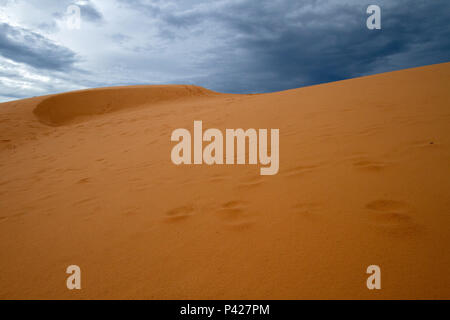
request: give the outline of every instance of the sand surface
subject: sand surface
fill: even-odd
[[[187,299],[337,299],[356,298],[371,299],[450,298],[450,67],[448,63],[269,94],[253,95],[219,94],[194,86],[144,86],[97,89],[29,99],[0,104],[0,299],[7,299]],[[170,161],[172,131],[178,128],[193,129],[193,120],[202,120],[204,129],[251,128],[280,128],[280,172],[273,176],[260,176],[258,166],[176,166]],[[82,291],[66,289],[66,268],[74,263],[82,269]],[[381,266],[382,289],[370,291],[366,286],[366,268],[373,264]]]

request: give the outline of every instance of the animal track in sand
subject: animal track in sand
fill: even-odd
[[[415,237],[423,231],[423,228],[419,225],[411,221],[397,221],[391,217],[387,217],[383,223],[377,222],[376,229],[381,233],[389,235],[389,236],[405,238],[406,237]]]
[[[377,125],[373,125],[366,128],[365,128],[357,133],[358,135],[363,136],[370,136],[374,134],[379,132],[379,131],[383,128]]]
[[[166,212],[166,220],[170,222],[174,222],[176,221],[183,220],[191,216],[194,211],[194,207],[191,205],[187,205],[175,208],[174,208]]]
[[[240,182],[238,185],[239,188],[243,188],[247,189],[254,188],[262,184],[265,181],[259,176],[256,176],[249,178],[244,181]]]
[[[2,186],[10,183],[12,181],[5,180],[7,181],[0,181],[0,186]]]
[[[228,201],[222,205],[220,209],[220,213],[226,214],[229,218],[234,218],[238,217],[239,214],[244,213],[245,206],[243,202],[239,201]]]
[[[363,170],[376,172],[379,171],[383,170],[387,165],[387,163],[369,160],[370,159],[361,159],[356,161],[352,164],[357,168]]]
[[[122,212],[123,216],[128,217],[130,217],[138,215],[139,209],[140,208],[134,207],[128,209]]]
[[[217,182],[221,182],[227,179],[227,176],[218,174],[214,175],[208,180],[213,183]]]
[[[437,150],[441,150],[442,146],[442,145],[438,140],[433,138],[428,138],[430,139],[422,140],[411,141],[407,144],[402,146],[401,152],[408,152],[421,150],[428,151]]]
[[[293,168],[289,169],[285,172],[285,175],[289,177],[295,177],[311,172],[320,167],[320,165],[313,164],[311,165],[300,165]]]
[[[83,198],[85,199],[78,200],[73,203],[73,205],[78,207],[79,206],[83,206],[89,204],[90,204],[97,199],[93,197],[89,197],[87,198]]]
[[[227,226],[231,228],[239,230],[242,229],[247,229],[254,223],[248,219],[248,215],[246,212],[247,205],[244,202],[236,200],[232,200],[222,204],[218,211],[218,213],[223,220],[225,221]]]
[[[375,216],[374,216],[373,220],[382,223],[393,223],[397,224],[402,223],[407,223],[411,221],[412,219],[409,215],[401,213],[397,213],[393,212],[391,213],[380,213]]]
[[[417,141],[413,142],[411,146],[413,148],[435,148],[441,145],[439,143],[433,139],[427,139],[429,140],[425,140]]]
[[[247,221],[242,221],[240,222],[236,222],[230,223],[229,222],[228,227],[234,230],[244,230],[250,228],[253,224],[253,222]]]
[[[8,216],[4,216],[0,217],[0,223],[3,222],[4,222],[12,218],[18,218],[26,215],[26,212],[17,212],[19,213],[15,213]]]
[[[408,213],[408,205],[400,201],[390,200],[375,200],[367,204],[366,208],[372,211],[371,219],[376,225],[379,231],[389,235],[402,237],[416,235],[420,230],[420,226],[414,222],[412,218]]]
[[[321,205],[317,203],[313,202],[307,202],[305,203],[298,203],[292,208],[295,213],[303,217],[311,219],[316,218],[317,218],[316,212],[321,208]]]
[[[9,150],[14,150],[18,147],[16,145],[11,142],[11,140],[3,140],[2,143],[3,146],[2,149]]]
[[[377,200],[367,203],[365,207],[371,210],[386,212],[387,211],[403,211],[407,209],[407,205],[404,203],[400,201],[390,200],[380,199],[382,200]]]

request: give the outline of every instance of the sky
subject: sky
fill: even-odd
[[[195,84],[215,91],[231,93],[258,93],[278,91],[384,72],[450,61],[450,0],[444,0],[250,0],[83,0],[0,0],[0,102],[86,88],[122,85],[149,84]],[[381,7],[381,30],[369,30],[366,25],[368,6],[373,4]],[[73,28],[73,11],[67,9],[75,4],[80,10],[80,28]]]

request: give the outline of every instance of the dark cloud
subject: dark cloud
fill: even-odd
[[[0,97],[14,91],[15,83],[25,82],[20,96],[29,95],[38,86],[40,93],[52,93],[76,87],[85,87],[153,83],[186,83],[200,85],[220,92],[249,93],[277,91],[383,72],[450,61],[450,26],[449,22],[450,1],[446,0],[257,0],[182,0],[118,0],[98,3],[100,11],[89,1],[64,0],[57,2],[50,0],[29,0],[16,7],[20,1],[0,0],[0,6],[8,5],[8,10],[20,10],[26,2],[41,14],[28,10],[18,25],[30,20],[26,28],[4,23],[0,25],[0,56],[31,66],[16,79],[0,74]],[[69,4],[80,5],[82,21],[88,22],[72,33],[64,28],[66,9]],[[371,4],[380,5],[382,12],[382,30],[368,30],[366,26],[367,8]],[[41,35],[46,33],[77,51],[58,45]],[[41,81],[39,75],[49,76],[51,80]],[[30,72],[37,78],[25,79]],[[75,63],[84,70],[74,68]],[[39,19],[47,14],[49,19]]]
[[[252,0],[223,2],[219,5],[204,6],[196,5],[178,11],[164,8],[158,0],[150,4],[142,0],[127,1],[129,5],[138,8],[158,20],[161,34],[184,36],[186,32],[216,32],[215,40],[219,43],[216,48],[204,53],[204,58],[190,62],[211,75],[190,80],[220,91],[233,92],[261,92],[274,91],[345,79],[368,74],[443,62],[450,61],[450,26],[449,22],[450,0],[423,1],[419,0],[375,1],[382,8],[382,30],[367,30],[366,25],[368,3],[357,1],[323,1],[317,0],[295,1]]]
[[[26,29],[10,25],[6,23],[0,23],[0,55],[13,61],[23,63],[38,69],[56,70],[60,71],[65,70],[69,70],[77,60],[76,54],[72,51],[56,44],[39,34]]]
[[[88,2],[87,3],[79,4],[82,19],[84,19],[91,22],[100,22],[103,20],[103,16],[99,10],[92,4],[92,3]]]
[[[238,13],[229,15],[227,25],[241,35],[241,39],[235,42],[236,47],[244,48],[247,56],[234,55],[234,59],[228,62],[229,69],[244,70],[250,75],[253,81],[249,84],[237,82],[234,88],[225,83],[221,90],[239,92],[244,88],[248,88],[252,91],[274,91],[345,79],[368,74],[374,71],[380,72],[448,61],[450,57],[448,47],[450,43],[448,17],[446,12],[450,12],[450,2],[439,1],[432,3],[417,0],[415,6],[399,1],[397,5],[382,11],[382,30],[376,31],[365,28],[366,17],[365,12],[367,5],[357,5],[353,6],[337,5],[330,11],[312,14],[306,11],[288,18],[283,14],[273,16],[273,12],[260,11],[251,17]],[[390,57],[405,56],[404,60],[391,61]],[[267,34],[274,36],[266,38]],[[234,50],[228,50],[231,55]]]

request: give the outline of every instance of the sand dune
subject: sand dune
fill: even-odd
[[[141,106],[158,104],[180,100],[186,101],[193,98],[213,96],[217,94],[201,87],[193,86],[182,86],[173,85],[169,86],[145,86],[102,88],[73,92],[52,96],[47,98],[38,104],[34,111],[38,119],[47,124],[52,125],[62,125],[82,117],[87,117]]]
[[[0,298],[51,299],[136,299],[301,299],[305,298],[338,299],[354,298],[375,299],[450,298],[450,178],[450,63],[268,94],[254,95],[219,94],[194,86],[145,86],[95,89],[29,99],[0,104]],[[178,128],[192,128],[193,120],[202,120],[205,128],[280,128],[280,170],[276,176],[261,176],[254,166],[175,166],[170,160],[171,132]],[[82,272],[82,291],[69,291],[66,287],[66,267],[73,264],[80,265]],[[379,264],[382,272],[382,289],[370,291],[366,286],[366,267]]]

